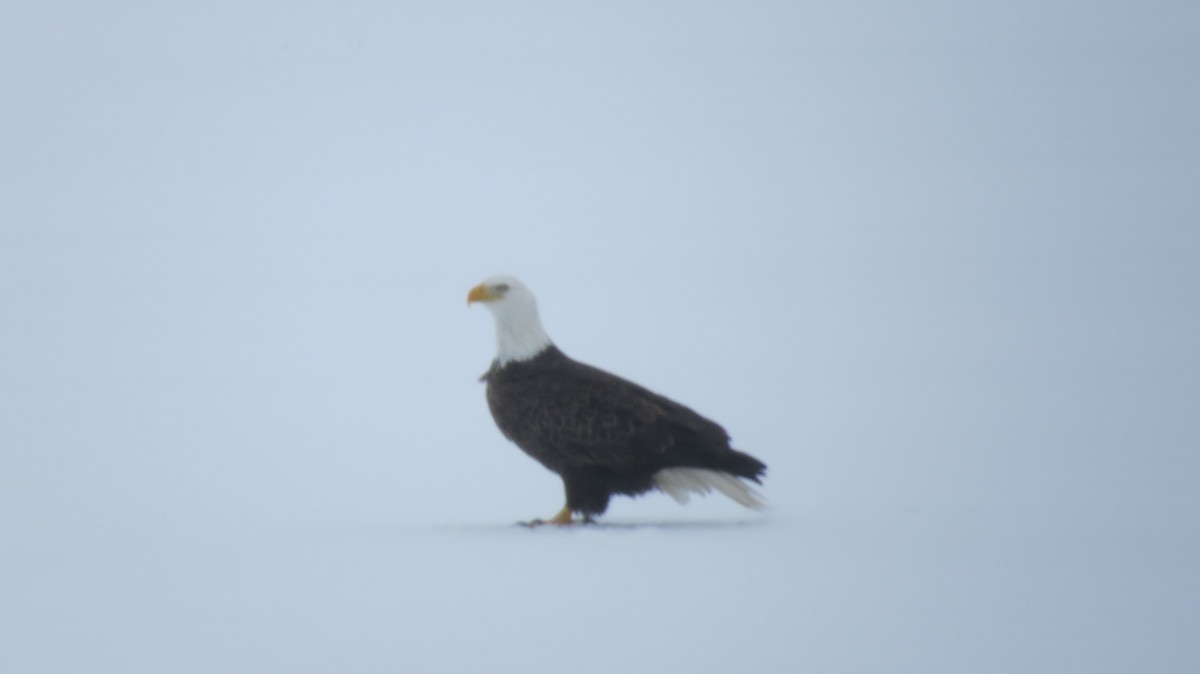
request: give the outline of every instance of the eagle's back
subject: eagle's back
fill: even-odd
[[[490,410],[502,433],[532,457],[559,474],[596,466],[618,472],[633,471],[650,475],[665,467],[684,466],[730,470],[726,465],[734,456],[751,458],[730,448],[728,435],[722,427],[685,406],[620,377],[571,359],[552,345],[531,359],[493,366],[484,377]],[[755,481],[766,467],[753,459],[754,465],[742,466],[734,472]]]

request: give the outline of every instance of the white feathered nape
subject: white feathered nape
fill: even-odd
[[[509,362],[527,360],[537,355],[552,343],[543,327],[534,295],[521,281],[510,275],[501,274],[489,278],[480,284],[491,292],[485,305],[495,318],[498,363],[503,366]]]
[[[688,467],[675,467],[661,470],[653,476],[657,488],[666,493],[680,504],[686,504],[692,494],[706,495],[715,489],[736,502],[749,508],[760,510],[766,506],[762,497],[743,480],[732,474],[713,470]]]

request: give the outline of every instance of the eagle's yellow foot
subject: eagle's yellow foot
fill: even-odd
[[[572,512],[568,507],[564,506],[557,514],[548,520],[536,519],[526,522],[519,523],[530,528],[542,525],[551,525],[564,526],[571,525],[576,523],[572,516]],[[589,522],[591,518],[585,518],[583,522]]]

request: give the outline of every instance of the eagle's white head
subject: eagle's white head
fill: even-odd
[[[547,348],[551,342],[541,323],[535,298],[531,291],[519,280],[509,275],[491,276],[470,290],[467,299],[468,305],[474,302],[482,302],[491,312],[495,320],[497,341],[497,360],[501,366],[511,361],[528,360]]]

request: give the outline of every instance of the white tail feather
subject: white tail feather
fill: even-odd
[[[765,505],[762,497],[743,480],[729,473],[699,468],[677,467],[662,470],[655,474],[654,479],[657,487],[681,504],[686,504],[692,493],[706,495],[715,489],[743,506],[754,509],[762,509]]]

